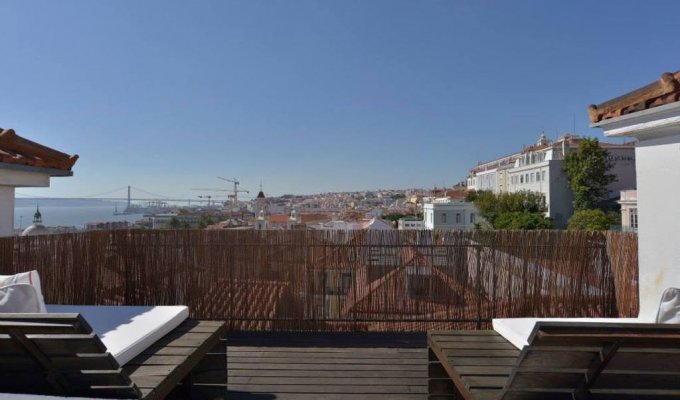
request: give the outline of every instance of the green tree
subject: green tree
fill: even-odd
[[[500,214],[496,220],[494,226],[496,229],[509,230],[523,230],[546,229],[552,229],[552,221],[544,216],[542,213],[531,212],[527,211],[515,211],[513,212],[508,212]]]
[[[615,176],[609,172],[613,166],[613,162],[608,159],[608,152],[599,145],[599,141],[595,138],[581,140],[577,150],[569,153],[566,155],[564,168],[568,178],[569,184],[574,196],[573,204],[575,211],[595,208],[600,200],[602,200],[608,192],[608,185],[616,180]]]
[[[545,199],[543,194],[526,191],[511,193],[501,193],[497,195],[489,191],[481,191],[472,196],[467,197],[472,198],[475,205],[483,218],[493,226],[496,227],[496,221],[501,214],[520,212],[534,213],[543,217],[543,213],[547,210]]]
[[[608,230],[612,221],[608,215],[603,211],[599,209],[585,209],[576,211],[568,221],[568,230],[575,230],[598,231]]]
[[[402,218],[406,216],[405,214],[397,213],[389,213],[391,214],[386,214],[381,217],[381,219],[390,221],[395,222]]]
[[[170,229],[179,229],[182,225],[181,221],[176,217],[174,216],[168,221],[167,226]]]

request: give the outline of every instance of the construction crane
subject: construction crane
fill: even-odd
[[[194,191],[209,192],[230,192],[230,190],[221,189],[207,188],[191,188],[190,190]],[[208,199],[208,203],[210,203],[210,199],[214,199],[218,197],[223,197],[221,196],[213,195],[209,196],[204,194],[205,195],[200,195],[196,197],[203,199]],[[225,199],[224,205],[226,206],[227,205],[227,201]],[[213,205],[216,201],[212,201]],[[231,196],[224,196],[228,198]]]
[[[211,206],[211,202],[212,196],[208,195],[204,196],[203,195],[199,195],[198,198],[202,199],[207,198],[207,207],[210,208]]]
[[[232,179],[223,178],[218,176],[217,178],[222,180],[225,181],[233,183],[233,189],[232,194],[228,196],[228,197],[232,199],[232,210],[237,209],[238,207],[238,193],[249,193],[249,191],[247,190],[239,190],[238,188],[240,184],[240,183],[236,178]]]

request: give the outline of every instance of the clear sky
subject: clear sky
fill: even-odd
[[[588,128],[587,105],[612,98],[657,79],[662,72],[680,70],[678,51],[680,1],[416,1],[412,0],[206,1],[19,1],[0,1],[0,55],[0,127],[13,128],[21,135],[80,157],[72,178],[56,178],[49,189],[24,189],[19,192],[42,196],[78,196],[106,191],[130,184],[152,192],[186,197],[198,195],[190,187],[221,187],[215,176],[239,177],[243,188],[256,191],[261,180],[268,195],[366,189],[448,186],[464,178],[467,170],[479,161],[512,152],[534,141],[543,130],[550,138],[569,131],[598,136],[601,131]]]

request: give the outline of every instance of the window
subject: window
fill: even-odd
[[[527,174],[529,173],[525,174],[525,182],[528,183],[529,183],[529,174]]]
[[[459,224],[461,223],[461,215],[460,213],[456,213],[456,223]]]
[[[537,182],[541,180],[540,172],[536,172],[536,180]]]
[[[470,223],[474,223],[475,221],[475,215],[474,213],[470,213]]]
[[[447,215],[446,213],[442,213],[442,223],[446,224],[447,222]]]
[[[638,221],[637,208],[631,208],[629,211],[629,215],[630,227],[632,230],[637,231],[638,227]]]
[[[520,175],[520,183],[523,183],[524,181],[524,176],[522,175]]]
[[[541,173],[542,177],[542,181],[545,181],[545,171],[542,171]]]
[[[535,178],[534,179],[534,175],[532,172],[530,175],[531,182],[533,183]]]

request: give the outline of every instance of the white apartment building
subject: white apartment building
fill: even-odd
[[[542,134],[535,145],[524,148],[522,152],[477,166],[471,172],[472,181],[475,185],[470,188],[478,190],[492,190],[494,193],[528,191],[544,194],[548,209],[545,215],[553,219],[555,227],[565,227],[568,220],[573,213],[573,197],[564,168],[564,162],[566,154],[577,149],[582,137],[571,135],[564,135],[553,143]],[[611,171],[617,179],[609,186],[608,199],[618,198],[618,191],[636,187],[635,160],[634,142],[622,144],[604,143],[599,144],[606,149],[614,165]]]
[[[618,202],[621,206],[621,225],[623,231],[632,232],[638,232],[638,219],[637,196],[637,190],[622,190],[620,195],[620,199]]]
[[[420,230],[425,229],[425,225],[423,220],[412,218],[402,218],[398,219],[398,230]]]
[[[457,200],[451,200],[448,198],[438,198],[430,202],[424,204],[424,228],[430,230],[436,229],[439,230],[466,230],[473,229],[479,218],[479,212],[473,203]]]
[[[471,170],[466,182],[468,189],[481,191],[484,190],[492,191],[496,193],[503,188],[507,188],[507,177],[506,170],[514,165],[514,162],[520,153],[510,155],[479,164]]]

